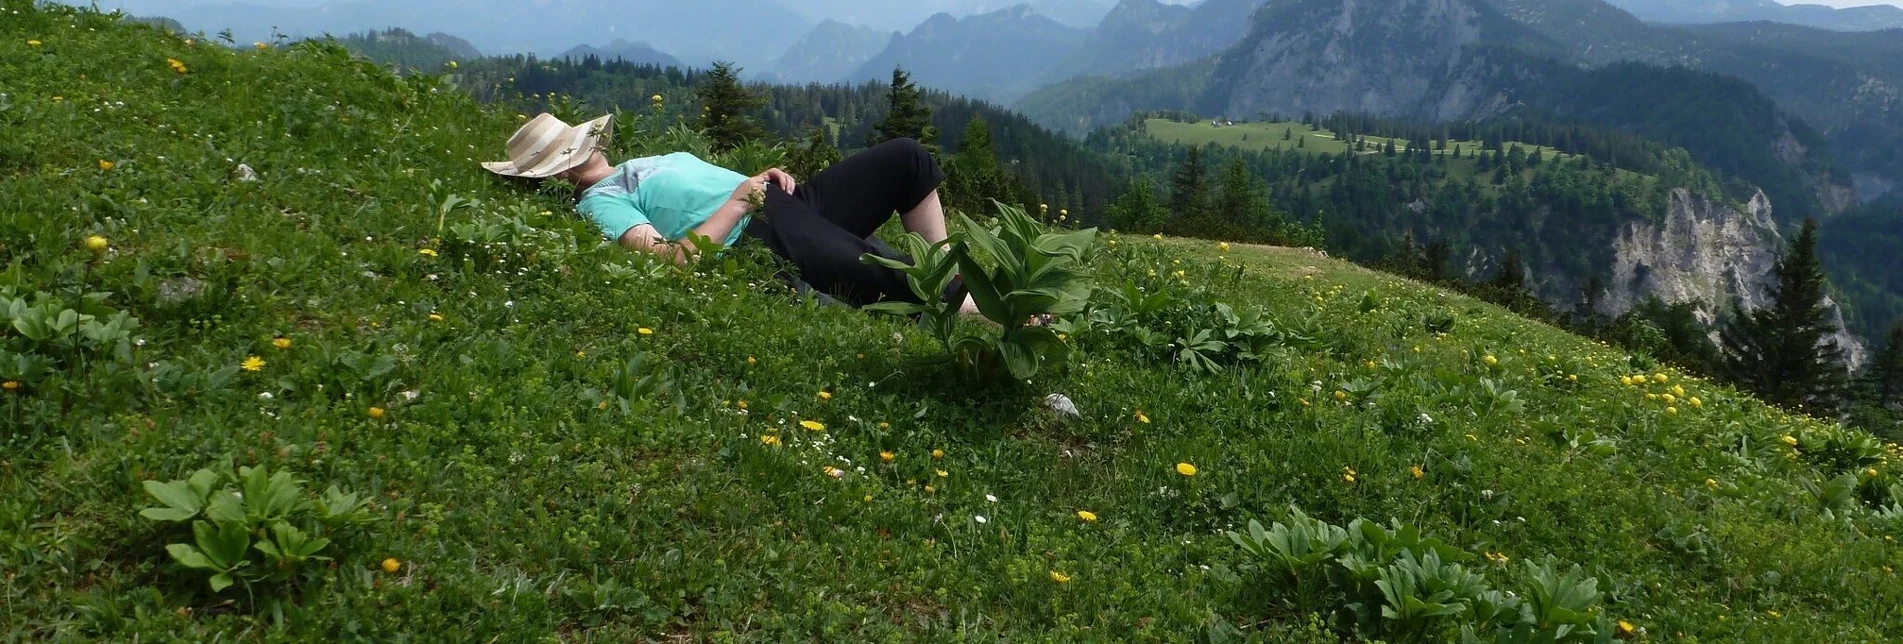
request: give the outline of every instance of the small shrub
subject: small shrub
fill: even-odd
[[[332,540],[325,535],[369,520],[366,500],[331,487],[313,499],[289,472],[270,473],[265,467],[239,467],[234,477],[202,468],[184,480],[144,482],[145,491],[161,505],[142,510],[139,515],[152,521],[191,526],[191,542],[167,544],[166,551],[175,562],[205,575],[210,589],[217,593],[242,582],[249,589],[261,584],[297,584],[314,572],[313,563],[332,559],[326,552]]]

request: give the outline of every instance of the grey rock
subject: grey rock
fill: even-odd
[[[241,182],[255,182],[259,181],[259,176],[251,167],[246,164],[238,164],[236,171],[236,179]]]
[[[1066,418],[1075,418],[1081,416],[1073,401],[1066,396],[1061,394],[1054,393],[1045,397],[1043,401],[1044,407],[1058,416]]]
[[[157,293],[157,299],[160,304],[167,305],[176,305],[196,298],[203,293],[205,287],[203,282],[190,277],[176,277],[161,281],[158,286]]]

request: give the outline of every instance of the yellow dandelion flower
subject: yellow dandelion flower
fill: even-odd
[[[1719,486],[1719,483],[1715,479],[1709,478],[1705,480],[1705,484],[1708,488],[1716,490]]]
[[[387,414],[386,410],[380,407],[371,406],[366,411],[367,415],[372,419],[383,419]]]
[[[254,355],[248,357],[241,362],[241,368],[246,371],[255,372],[261,371],[265,366],[267,362],[260,357]]]
[[[928,484],[923,487],[923,491],[929,494],[935,492],[935,487]]]
[[[1417,480],[1423,479],[1425,475],[1424,469],[1419,465],[1414,465],[1410,467],[1409,472],[1412,477]]]
[[[402,564],[397,558],[386,558],[381,563],[381,569],[386,573],[393,574],[399,571]]]
[[[1137,410],[1134,417],[1137,421],[1144,424],[1148,424],[1151,422],[1149,417],[1142,411]]]
[[[1049,572],[1050,579],[1059,584],[1069,583],[1072,579],[1072,577],[1063,573],[1054,570]]]
[[[946,453],[941,449],[934,449],[931,453],[931,458],[935,460],[942,459]]]
[[[831,466],[827,466],[822,470],[825,475],[837,479],[843,479],[845,472],[844,470]]]
[[[1676,415],[1679,413],[1679,409],[1676,407],[1668,407],[1665,412],[1669,415]]]
[[[1663,395],[1659,397],[1664,402],[1668,404],[1674,404],[1678,398],[1673,394],[1668,393]]]
[[[1636,627],[1628,621],[1620,620],[1616,624],[1617,636],[1621,638],[1631,638],[1636,632]]]
[[[655,94],[650,97],[650,100],[655,103],[660,103],[664,101],[663,95],[659,94]]]
[[[277,337],[272,341],[272,345],[279,350],[286,350],[292,347],[293,342],[290,338],[282,337]]]
[[[440,322],[444,320],[444,317],[438,313],[430,313],[428,316],[429,321],[436,322]]]
[[[1689,399],[1688,402],[1689,405],[1694,408],[1702,408],[1704,402],[1699,398],[1695,396]]]
[[[1219,252],[1226,253],[1230,251],[1231,247],[1229,243],[1225,242],[1219,242],[1218,247]]]
[[[1866,476],[1872,478],[1879,476],[1879,472],[1874,468],[1868,468],[1864,471]]]
[[[1645,397],[1649,400],[1658,400],[1659,396],[1656,394],[1648,393]]]
[[[1079,510],[1076,514],[1079,519],[1085,522],[1095,522],[1098,520],[1098,516],[1094,513],[1086,510]]]
[[[1574,374],[1569,374],[1567,377],[1567,381],[1570,383],[1578,383],[1579,379],[1578,375]]]
[[[1344,391],[1337,390],[1333,395],[1334,399],[1338,401],[1346,401],[1348,394]]]
[[[743,410],[747,410],[749,406],[748,402],[743,399],[736,401],[735,405],[738,409]]]
[[[1357,482],[1357,478],[1352,474],[1344,474],[1342,478],[1345,483],[1349,484],[1353,484]]]
[[[761,435],[760,440],[764,445],[777,447],[783,444],[781,439],[776,435]]]
[[[109,249],[110,245],[109,241],[105,237],[95,235],[89,236],[84,240],[85,247],[90,251],[96,253],[102,253]]]
[[[937,477],[944,478],[950,476],[946,470],[939,469],[941,470],[935,470],[935,474]]]
[[[896,454],[889,451],[881,451],[879,455],[880,459],[884,463],[893,463],[896,459]]]
[[[818,396],[820,400],[825,401],[830,400],[833,396],[830,392],[822,390],[818,392]]]
[[[429,248],[423,248],[418,250],[418,253],[423,256],[430,257],[438,257],[439,255],[436,250]]]
[[[746,361],[749,366],[755,366],[757,363],[756,359],[752,356],[749,356]]]
[[[1786,435],[1781,438],[1782,442],[1789,446],[1793,446],[1794,447],[1798,445],[1799,441],[1796,437],[1790,435]]]
[[[1489,366],[1497,366],[1499,362],[1498,357],[1491,355],[1487,355],[1482,358],[1483,363]]]
[[[14,391],[19,389],[22,385],[22,383],[16,380],[7,380],[0,383],[0,389],[3,389],[7,391]]]
[[[1774,610],[1767,610],[1766,613],[1769,616],[1773,618],[1781,618],[1781,612]]]
[[[117,165],[111,161],[102,159],[98,161],[98,168],[102,171],[110,171]]]
[[[652,329],[645,327],[641,327],[637,329],[637,334],[644,336],[649,336],[653,335],[654,331]]]
[[[882,430],[889,430],[891,426],[888,422],[880,422],[877,427]]]
[[[1191,477],[1196,476],[1199,470],[1196,466],[1186,462],[1176,464],[1175,468],[1176,472],[1181,475],[1187,477]]]
[[[1686,390],[1680,385],[1674,385],[1672,389],[1673,394],[1680,397],[1684,397],[1686,394]]]
[[[1657,373],[1653,375],[1653,381],[1659,384],[1664,384],[1670,381],[1669,376],[1663,373]]]
[[[811,420],[801,420],[800,425],[805,428],[812,431],[825,431],[825,425],[819,422]]]
[[[1158,233],[1153,235],[1151,239],[1158,241],[1162,241],[1164,238],[1162,234]]]
[[[26,45],[33,47],[38,47],[42,45],[42,41],[36,39],[26,40]]]

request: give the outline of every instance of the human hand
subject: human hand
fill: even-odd
[[[761,175],[766,181],[776,184],[785,192],[790,195],[796,190],[796,182],[793,176],[786,172],[777,168],[767,170],[767,171]]]

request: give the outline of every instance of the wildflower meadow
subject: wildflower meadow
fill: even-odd
[[[1866,434],[1772,409],[1749,397],[1474,300],[1299,250],[1078,230],[1018,213],[966,212],[956,264],[1014,289],[996,301],[1009,314],[1056,312],[1056,324],[1027,330],[922,311],[858,312],[795,296],[762,254],[741,249],[679,269],[607,244],[571,211],[563,190],[510,184],[480,170],[525,115],[468,97],[454,69],[397,77],[326,42],[233,43],[168,32],[89,10],[0,1],[0,398],[0,639],[44,641],[1054,641],[1881,642],[1903,634],[1902,453]],[[615,156],[707,148],[700,135],[658,114],[620,119]],[[743,171],[776,161],[777,150],[759,145],[716,158]],[[1048,275],[1062,284],[1046,297],[1024,294]]]

